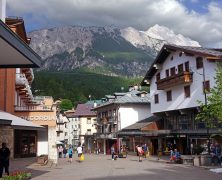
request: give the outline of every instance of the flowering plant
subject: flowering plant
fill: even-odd
[[[4,180],[26,180],[31,178],[31,173],[30,172],[20,171],[16,171],[12,173],[8,176],[5,176],[1,179]]]

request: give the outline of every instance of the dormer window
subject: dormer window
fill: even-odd
[[[201,57],[197,57],[196,60],[196,67],[197,69],[202,68],[203,68],[203,58]]]

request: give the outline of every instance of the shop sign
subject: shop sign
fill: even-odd
[[[56,121],[57,120],[56,116],[50,116],[44,115],[41,115],[37,116],[20,116],[21,118],[31,121],[39,121],[37,120],[42,121]]]

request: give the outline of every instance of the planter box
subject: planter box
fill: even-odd
[[[212,164],[212,156],[210,155],[201,155],[200,158],[201,166],[211,166]]]

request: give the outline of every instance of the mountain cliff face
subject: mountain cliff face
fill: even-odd
[[[154,59],[157,53],[164,43],[173,43],[181,45],[185,45],[200,46],[198,42],[189,39],[181,35],[176,35],[173,31],[161,26],[156,25],[145,31],[139,31],[131,27],[123,29],[119,29],[114,27],[85,27],[73,26],[39,30],[28,33],[32,40],[31,43],[31,47],[41,56],[44,61],[43,66],[38,70],[55,71],[71,71],[77,69],[87,69],[87,70],[103,74],[115,76],[121,75],[130,76],[143,76]]]

